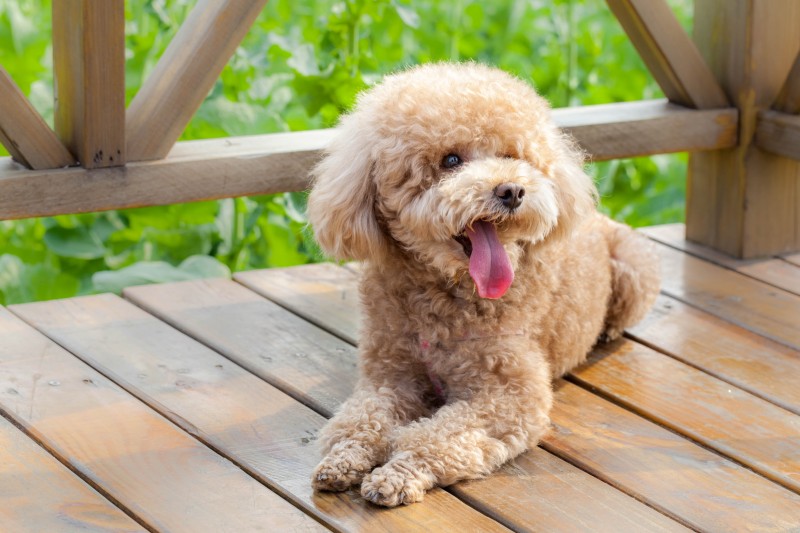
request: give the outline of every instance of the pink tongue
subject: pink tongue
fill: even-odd
[[[503,296],[513,281],[514,273],[507,255],[499,239],[495,228],[492,223],[484,221],[477,221],[466,231],[472,245],[472,252],[470,256],[469,272],[477,287],[479,296],[483,298],[497,299]]]

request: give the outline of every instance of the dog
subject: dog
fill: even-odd
[[[656,251],[646,238],[596,212],[597,188],[584,171],[584,154],[551,122],[549,105],[529,85],[497,69],[473,63],[422,65],[388,77],[359,97],[353,111],[341,119],[337,135],[312,173],[312,188],[308,200],[308,217],[322,250],[336,260],[354,259],[364,262],[360,291],[364,320],[359,349],[359,378],[354,392],[322,430],[319,439],[324,456],[311,478],[315,490],[342,491],[360,484],[364,499],[388,507],[420,501],[429,489],[487,475],[538,442],[549,427],[553,380],[581,363],[597,340],[613,340],[647,313],[659,291],[659,268]]]

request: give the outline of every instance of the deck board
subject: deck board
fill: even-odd
[[[67,532],[106,531],[124,532],[145,531],[144,528],[103,497],[7,420],[0,416],[0,531],[21,531],[30,530]]]
[[[795,413],[800,415],[800,389],[795,380],[786,378],[800,373],[800,352],[739,327],[665,295],[660,295],[653,309],[643,321],[628,330],[630,337],[704,371],[716,377]]]
[[[426,500],[427,505],[404,507],[391,514],[384,513],[352,494],[313,494],[310,484],[311,473],[318,459],[313,443],[324,418],[242,368],[126,301],[110,294],[17,306],[14,310],[46,334],[111,377],[156,410],[185,428],[201,440],[233,461],[261,482],[279,492],[307,512],[336,530],[407,531],[420,527],[441,531],[451,527],[485,531],[505,530],[443,491],[433,491]],[[277,531],[283,530],[273,517],[269,523]],[[274,352],[283,352],[286,346],[272,345]]]
[[[240,530],[433,531],[557,531],[790,530],[800,529],[800,396],[800,313],[795,255],[741,262],[682,241],[680,225],[646,229],[663,257],[664,286],[654,310],[622,340],[596,349],[586,364],[557,384],[552,430],[540,446],[509,463],[491,477],[432,491],[423,503],[388,511],[367,504],[355,492],[313,494],[308,477],[319,457],[314,445],[318,429],[350,392],[356,380],[356,347],[360,322],[357,287],[360,266],[324,264],[240,273],[232,280],[207,280],[130,288],[123,298],[100,295],[0,308],[0,413],[20,428],[0,417],[0,475],[19,487],[10,493],[0,483],[0,530],[142,530],[217,531],[224,527]]]
[[[308,517],[245,474],[239,469],[170,423],[97,372],[5,310],[0,310],[0,390],[0,403],[3,413],[45,445],[51,453],[70,465],[117,504],[153,530],[221,531],[230,528],[240,531],[256,531],[277,517],[276,526],[302,530],[314,526]]]
[[[742,260],[733,258],[704,246],[685,240],[685,226],[681,224],[668,224],[640,229],[640,231],[652,239],[676,249],[746,275],[757,280],[767,283],[800,296],[800,265],[794,264],[779,257],[753,260]]]

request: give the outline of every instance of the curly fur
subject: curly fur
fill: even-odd
[[[596,212],[596,189],[584,171],[581,152],[552,124],[548,105],[526,84],[498,70],[475,64],[439,64],[417,67],[389,77],[359,98],[356,109],[340,121],[339,134],[314,172],[314,186],[308,202],[309,216],[320,246],[335,259],[357,259],[366,262],[360,288],[365,322],[360,345],[361,375],[355,392],[321,433],[324,456],[311,481],[318,490],[345,490],[360,483],[363,497],[387,507],[421,500],[428,488],[486,475],[537,442],[548,429],[553,380],[583,361],[597,338],[615,338],[647,312],[658,292],[658,263],[645,238]],[[514,281],[499,299],[480,298],[470,274],[467,252],[455,238],[479,221],[491,222],[513,268]],[[522,205],[512,211],[499,200],[495,187],[512,182],[525,188]],[[447,154],[458,154],[465,162],[456,168],[444,169],[441,162]]]

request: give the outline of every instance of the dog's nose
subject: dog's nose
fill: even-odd
[[[519,207],[525,194],[525,189],[520,185],[512,183],[504,183],[497,186],[494,190],[495,195],[501,200],[504,206],[511,210],[513,210]]]

